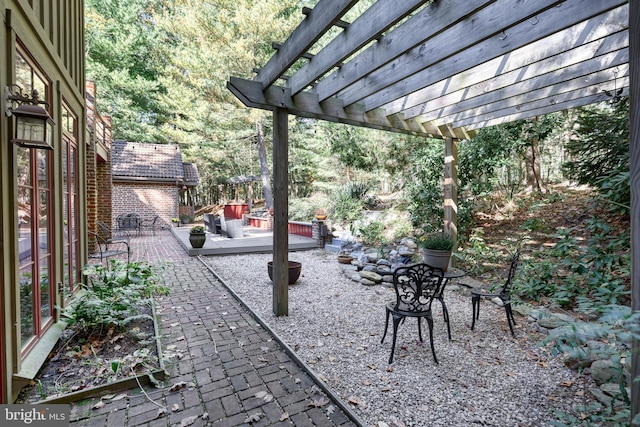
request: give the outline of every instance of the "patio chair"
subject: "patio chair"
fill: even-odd
[[[397,268],[393,275],[393,284],[396,296],[396,300],[386,304],[386,316],[385,329],[381,341],[383,343],[387,333],[389,322],[389,317],[393,316],[393,339],[389,364],[392,364],[396,344],[398,325],[408,317],[417,317],[419,338],[422,343],[422,335],[421,324],[422,318],[426,318],[429,329],[429,336],[431,349],[435,363],[439,363],[436,356],[433,340],[433,320],[431,308],[433,300],[439,295],[443,280],[443,270],[422,263],[410,266]]]
[[[106,259],[115,256],[126,253],[127,255],[127,263],[130,264],[130,250],[129,241],[125,239],[106,239],[99,234],[91,231],[89,231],[89,237],[93,239],[95,243],[96,252],[89,255],[89,258],[99,258],[101,263]],[[119,249],[113,249],[113,245],[124,245],[127,250]]]
[[[159,215],[155,215],[149,222],[145,224],[143,222],[143,224],[142,228],[146,229],[150,229],[155,236],[155,234],[156,228],[160,226],[161,221]]]
[[[116,243],[116,240],[125,240],[128,244],[130,240],[130,235],[128,231],[115,230],[115,231],[110,228],[104,223],[98,220],[96,223],[98,227],[97,234],[99,234],[103,239],[112,243]]]
[[[475,320],[479,318],[480,310],[480,300],[483,298],[499,298],[501,301],[506,313],[507,322],[512,336],[515,337],[514,329],[515,321],[512,309],[510,296],[513,279],[519,263],[520,251],[518,248],[513,256],[507,278],[504,284],[496,290],[491,289],[487,290],[483,288],[478,289],[468,285],[471,289],[470,291],[472,299],[472,319],[471,330],[474,330],[475,324]]]
[[[118,231],[123,232],[135,232],[138,236],[141,233],[142,219],[139,214],[133,213],[128,213],[130,214],[119,215],[116,219],[118,226]]]

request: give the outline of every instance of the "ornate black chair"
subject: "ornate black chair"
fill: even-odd
[[[130,248],[128,239],[106,239],[99,234],[91,231],[89,231],[89,237],[94,240],[95,247],[95,251],[89,255],[89,258],[99,258],[101,263],[111,257],[127,253],[127,263],[130,263]],[[124,245],[127,249],[114,249],[113,246],[117,247],[120,245]]]
[[[393,339],[389,364],[392,363],[395,349],[398,325],[408,317],[415,317],[418,321],[419,340],[423,341],[422,337],[421,322],[422,318],[426,318],[429,329],[430,344],[435,363],[438,363],[433,342],[433,320],[431,308],[433,300],[438,297],[443,281],[443,270],[422,263],[396,269],[393,275],[393,283],[396,296],[396,300],[387,304],[385,329],[381,340],[382,344],[386,336],[389,322],[389,316],[393,316]]]
[[[517,250],[513,256],[507,278],[505,283],[495,291],[491,289],[488,290],[481,288],[480,289],[472,287],[470,291],[472,299],[472,319],[471,330],[473,330],[475,325],[475,320],[479,318],[480,310],[480,301],[483,297],[492,298],[498,298],[501,300],[506,313],[507,322],[512,336],[515,337],[514,329],[515,321],[514,316],[512,311],[510,295],[513,279],[519,263],[520,250]]]

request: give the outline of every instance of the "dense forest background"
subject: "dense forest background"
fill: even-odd
[[[620,364],[633,336],[640,337],[639,319],[630,313],[629,170],[629,106],[627,98],[617,103],[605,103],[483,129],[473,140],[459,142],[459,241],[458,260],[471,275],[489,279],[504,272],[516,240],[528,239],[528,252],[519,271],[515,293],[520,300],[570,312],[581,320],[601,320],[587,332],[577,327],[556,338],[563,352],[582,348],[584,336],[601,338],[614,361]],[[246,108],[225,88],[230,76],[252,78],[251,70],[261,67],[274,52],[272,43],[281,43],[302,19],[301,7],[314,7],[316,0],[86,0],[87,78],[97,83],[98,109],[112,117],[114,138],[132,141],[179,144],[185,160],[197,163],[202,183],[191,196],[196,207],[213,206],[237,195],[230,190],[229,179],[241,176],[261,176],[265,166],[270,174],[272,121],[270,113]],[[326,209],[333,224],[360,236],[369,245],[387,245],[400,238],[441,229],[443,212],[444,142],[298,118],[290,116],[289,180],[291,219],[309,221],[316,209]],[[591,417],[594,422],[612,421],[606,409]],[[373,0],[361,1],[351,13],[356,14]],[[262,182],[257,181],[254,194],[262,194]]]
[[[272,120],[270,113],[246,108],[225,88],[230,76],[252,78],[251,70],[264,64],[274,51],[272,43],[281,43],[302,19],[301,7],[314,7],[314,0],[87,0],[86,17],[87,78],[97,82],[99,109],[112,117],[114,138],[132,141],[179,144],[185,160],[197,163],[202,182],[191,196],[196,207],[214,206],[236,196],[246,197],[247,185],[230,186],[229,179],[241,176],[261,176],[265,166],[270,176]],[[615,252],[628,254],[629,172],[628,100],[613,104],[606,103],[484,129],[472,140],[459,143],[459,198],[458,211],[461,257],[477,258],[474,249],[488,238],[477,225],[483,215],[541,199],[551,202],[564,197],[558,186],[587,189],[590,198],[609,220],[615,215],[624,233]],[[316,209],[325,209],[336,227],[348,230],[374,245],[442,228],[443,208],[444,142],[290,116],[290,219],[310,221]],[[553,293],[548,286],[536,285],[527,293],[532,297],[540,289]],[[261,181],[251,183],[258,198],[263,194]],[[357,14],[368,2],[362,2],[350,13]],[[628,289],[628,279],[623,281],[622,301]],[[527,231],[537,228],[533,217],[529,221]],[[558,230],[553,229],[549,239],[558,239]]]

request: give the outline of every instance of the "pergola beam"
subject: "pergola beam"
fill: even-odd
[[[476,52],[483,52],[483,57],[488,60],[526,45],[562,29],[594,16],[593,14],[610,8],[610,3],[625,1],[621,0],[597,1],[595,11],[579,2],[561,2],[550,0],[538,0],[534,2],[523,2],[519,0],[503,0],[491,4],[475,13],[474,18],[462,20],[429,38],[424,39],[422,43],[391,62],[376,69],[355,83],[337,92],[336,96],[342,99],[347,105],[353,102],[359,102],[377,92],[389,91],[388,100],[396,99],[426,87],[427,83],[419,73],[454,55],[456,59],[450,66],[450,75],[456,74],[478,64]]]
[[[362,77],[400,57],[406,52],[425,42],[430,37],[441,31],[488,2],[485,0],[469,0],[453,8],[441,2],[436,2],[422,9],[404,23],[386,35],[384,43],[373,44],[357,55],[357,60],[348,62],[317,84],[314,88],[320,99],[324,100],[334,95],[360,80]]]
[[[484,97],[475,98],[460,104],[471,104],[466,108],[457,108],[453,106],[448,109],[443,109],[428,116],[436,122],[452,123],[456,126],[468,126],[483,120],[490,115],[496,116],[509,115],[543,107],[553,106],[561,103],[600,93],[604,90],[613,90],[615,85],[619,88],[628,85],[628,66],[626,62],[615,62],[614,67],[587,74],[578,73],[578,75],[570,80],[553,84],[551,80],[533,80],[526,82],[531,84],[515,85],[492,93]],[[617,80],[612,78],[616,70],[620,71]],[[546,85],[538,89],[536,82]],[[442,115],[444,117],[433,119],[438,115]],[[567,76],[572,76],[567,72]]]
[[[346,59],[355,51],[360,49],[372,41],[378,39],[382,33],[390,28],[402,19],[402,18],[427,2],[427,0],[378,0],[357,19],[349,25],[348,29],[337,36],[315,56],[311,62],[306,64],[299,69],[288,83],[291,93],[295,95],[303,90]]]
[[[319,102],[315,94],[307,92],[302,92],[293,98],[287,87],[272,86],[263,91],[260,82],[232,77],[227,84],[229,90],[248,107],[257,108],[273,111],[277,108],[287,108],[291,114],[299,116],[353,125],[429,138],[443,138],[447,136],[457,138],[458,136],[449,132],[436,132],[432,133],[426,130],[416,121],[398,124],[400,119],[396,118],[393,124],[382,110],[366,111],[362,105],[356,104],[344,108],[340,100],[328,100],[324,102]]]
[[[623,22],[628,12],[628,6],[624,5],[600,16],[578,24],[515,50],[469,68],[457,74],[452,74],[451,67],[455,67],[454,61],[459,60],[458,56],[451,57],[419,75],[426,84],[433,82],[433,84],[390,102],[384,103],[383,94],[376,94],[364,99],[365,104],[371,107],[381,106],[390,114],[403,110],[406,117],[413,117],[430,111],[427,104],[436,98],[438,107],[444,107],[532,78],[571,66],[628,46],[628,32],[613,23]],[[558,53],[558,45],[563,45],[564,52]],[[617,27],[618,32],[611,33]]]
[[[333,26],[334,21],[339,20],[359,0],[320,0],[314,9],[310,11],[306,17],[279,49],[259,71],[254,80],[260,82],[263,88],[269,87],[279,78],[300,58],[310,49],[312,45]]]
[[[472,124],[468,126],[468,130],[471,131],[487,127],[535,117],[542,115],[570,109],[607,101],[610,99],[605,93],[597,93],[590,96],[582,97],[578,99],[572,99],[565,102],[559,102],[545,107],[509,114],[503,111],[501,116],[496,115],[493,119],[491,114],[479,119]],[[509,110],[515,112],[515,108]]]

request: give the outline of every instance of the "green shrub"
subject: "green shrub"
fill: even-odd
[[[83,270],[87,284],[80,284],[84,292],[63,311],[69,325],[77,325],[82,328],[89,329],[100,327],[115,326],[121,328],[129,322],[140,317],[140,307],[152,304],[152,296],[161,294],[168,295],[168,288],[160,284],[160,277],[157,270],[162,267],[152,267],[149,263],[139,262],[127,264],[118,260],[111,260],[108,266],[96,265],[88,265]]]
[[[453,239],[451,235],[447,233],[441,232],[435,232],[431,233],[428,233],[418,239],[420,246],[425,249],[432,250],[446,250],[444,251],[452,250],[453,246]]]
[[[190,234],[201,234],[205,233],[205,227],[203,226],[198,225],[190,228]]]
[[[344,225],[347,224],[353,224],[363,218],[364,215],[363,210],[364,203],[361,199],[353,198],[351,192],[347,189],[341,189],[336,192],[333,199],[333,205],[329,215],[333,220]]]
[[[579,420],[574,416],[560,412],[555,413],[563,423],[554,425],[571,425],[575,426],[590,425],[603,425],[621,427],[630,425],[630,397],[627,393],[625,375],[623,375],[622,358],[631,359],[631,341],[640,339],[640,312],[633,312],[629,306],[608,305],[602,308],[602,314],[596,322],[577,322],[552,330],[549,334],[540,344],[544,345],[551,344],[553,353],[566,355],[571,360],[580,361],[598,359],[611,361],[613,365],[619,367],[618,383],[620,392],[617,396],[611,398],[611,404],[574,408],[584,416]],[[615,398],[623,403],[622,407],[614,407]],[[596,346],[587,344],[593,341],[597,341],[603,345]],[[634,421],[640,422],[640,413]]]
[[[372,246],[377,246],[386,245],[388,242],[384,234],[385,228],[385,224],[379,221],[373,221],[368,224],[364,226],[359,227],[358,231],[361,236],[363,241],[365,245]]]

